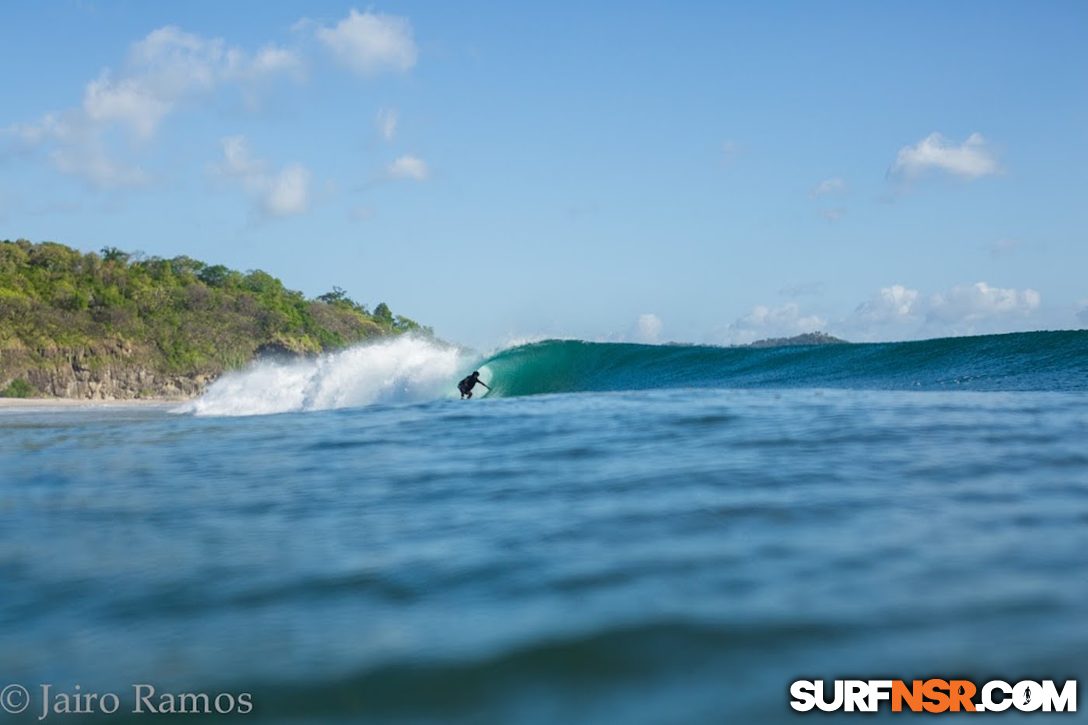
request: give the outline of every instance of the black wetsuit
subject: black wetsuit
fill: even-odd
[[[461,380],[457,385],[463,399],[472,397],[472,390],[476,383],[480,382],[478,373],[474,373]]]

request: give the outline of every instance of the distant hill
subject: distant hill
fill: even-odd
[[[286,287],[278,279],[260,270],[241,272],[182,256],[166,259],[129,254],[111,247],[88,254],[54,242],[0,241],[0,396],[23,397],[38,395],[83,398],[185,397],[198,393],[208,381],[263,354],[312,354],[335,349],[372,337],[415,331],[431,332],[407,317],[396,315],[382,302],[372,312],[337,288],[312,300]]]
[[[822,332],[810,332],[786,338],[772,338],[760,340],[750,343],[745,347],[762,348],[813,345],[846,344],[849,342]]]

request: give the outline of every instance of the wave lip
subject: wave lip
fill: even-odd
[[[401,336],[393,339],[355,346],[341,351],[303,360],[262,360],[244,369],[226,374],[212,384],[201,397],[180,407],[177,412],[205,415],[231,416],[256,415],[362,406],[382,402],[409,402],[451,396],[450,383],[465,366],[463,355],[457,348],[419,337]]]

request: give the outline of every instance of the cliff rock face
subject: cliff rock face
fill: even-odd
[[[104,347],[26,351],[22,350],[0,350],[0,390],[16,379],[29,382],[35,394],[53,397],[92,400],[122,400],[144,398],[186,399],[199,395],[216,376],[209,374],[169,374],[158,372],[140,361],[141,356],[119,344]]]
[[[59,366],[51,370],[38,370],[30,372],[26,378],[35,389],[49,396],[66,398],[96,400],[118,400],[144,398],[186,399],[197,396],[209,381],[205,376],[160,376],[145,368],[127,368],[115,369],[108,366],[98,371],[73,367]]]

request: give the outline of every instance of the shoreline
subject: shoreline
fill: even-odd
[[[5,410],[24,408],[61,408],[66,409],[76,407],[137,407],[179,405],[191,399],[188,398],[151,398],[129,399],[90,399],[68,398],[0,398],[0,411]]]

